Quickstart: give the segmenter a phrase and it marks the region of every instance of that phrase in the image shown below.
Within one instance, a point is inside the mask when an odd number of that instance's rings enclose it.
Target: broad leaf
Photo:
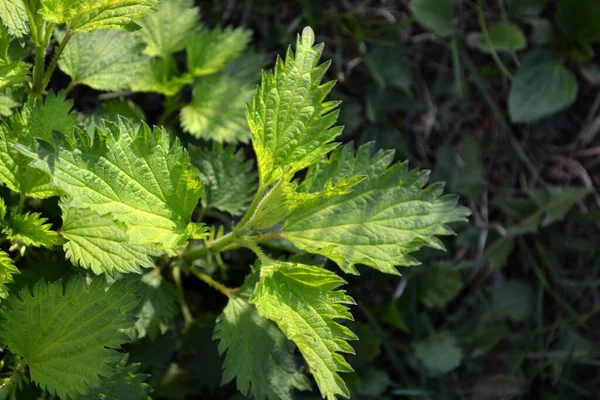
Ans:
[[[194,84],[192,102],[181,109],[181,124],[184,131],[198,138],[230,143],[241,142],[247,143],[250,135],[244,116],[246,105],[251,99],[254,91],[251,85],[225,74],[217,74],[200,79]]]
[[[20,146],[20,150],[33,159],[31,166],[52,174],[52,183],[69,195],[77,207],[90,209],[102,216],[110,214],[110,218],[124,226],[128,243],[142,245],[151,245],[171,253],[185,244],[190,234],[186,231],[191,215],[197,204],[202,190],[199,179],[189,161],[189,156],[176,138],[173,143],[165,130],[156,127],[153,132],[145,123],[137,129],[130,121],[121,119],[118,125],[107,121],[105,130],[98,129],[92,140],[85,132],[77,131],[75,140],[71,141],[64,137],[56,142],[56,150],[43,142],[38,143],[37,153]]]
[[[25,246],[42,247],[52,248],[55,245],[62,244],[62,240],[56,231],[51,230],[53,224],[47,223],[48,219],[42,217],[40,213],[33,213],[19,214],[13,212],[9,218],[5,227],[2,232],[6,238],[15,244],[20,244]]]
[[[187,44],[199,27],[199,8],[195,7],[193,0],[170,0],[161,3],[156,7],[156,11],[150,13],[144,18],[135,22],[143,28],[139,33],[146,45],[145,53],[151,56],[163,57],[164,58],[185,48]]]
[[[452,0],[411,0],[410,4],[410,8],[417,20],[423,25],[431,30],[438,35],[443,36],[448,36],[452,34],[454,30],[453,22],[454,14],[453,4]]]
[[[310,387],[306,377],[297,370],[290,342],[274,324],[260,315],[254,306],[247,302],[249,296],[252,292],[256,283],[255,277],[251,274],[238,294],[229,300],[227,305],[217,320],[214,333],[214,338],[219,340],[219,351],[221,355],[225,354],[223,365],[223,372],[222,383],[227,384],[235,378],[238,390],[243,394],[257,400],[292,400],[292,389],[306,390]]]
[[[19,270],[15,266],[13,261],[7,253],[1,250],[0,251],[0,298],[5,299],[9,296],[9,290],[6,285],[14,282],[13,275],[19,274]]]
[[[251,32],[240,28],[236,29],[229,27],[224,29],[220,28],[216,28],[212,30],[204,29],[193,37],[190,41],[187,47],[187,61],[189,71],[195,76],[209,75],[220,71],[225,68],[228,64],[242,53],[250,40]]]
[[[346,340],[358,339],[349,329],[334,320],[339,319],[353,319],[346,305],[355,303],[344,291],[335,290],[346,282],[342,278],[327,270],[312,266],[280,262],[275,262],[270,265],[262,265],[261,278],[251,299],[261,315],[276,322],[283,333],[296,344],[304,357],[319,387],[322,396],[330,400],[335,400],[336,395],[349,397],[349,391],[339,373],[354,371],[340,353],[355,353]]]
[[[177,303],[177,290],[171,283],[163,279],[158,268],[143,275],[140,280],[137,276],[133,279],[141,282],[138,291],[141,301],[138,307],[134,311],[134,315],[138,318],[136,324],[130,331],[132,336],[138,340],[147,336],[154,339],[168,330],[178,310]]]
[[[581,0],[561,0],[558,5],[556,17],[559,26],[572,41],[579,41],[582,43],[592,43],[600,41],[600,28],[597,21],[600,17],[600,5],[597,1]]]
[[[418,298],[427,308],[442,308],[458,294],[463,284],[460,272],[451,266],[444,263],[435,263],[424,270],[421,275],[421,280],[418,287]]]
[[[578,83],[576,77],[551,53],[547,51],[533,51],[525,57],[518,72],[515,76],[510,91],[508,104],[511,118],[513,122],[533,122],[562,110],[569,106],[576,98],[578,91]]]
[[[149,377],[149,375],[139,373],[140,364],[127,364],[128,356],[122,356],[115,369],[115,373],[111,377],[101,379],[101,386],[93,389],[86,395],[86,400],[117,400],[121,399],[125,400],[150,400],[149,394],[152,388],[145,382]]]
[[[21,37],[27,35],[29,32],[29,26],[26,6],[23,0],[0,0],[0,18],[3,25],[7,27],[9,34],[16,37]]]
[[[153,256],[158,256],[162,253],[151,246],[136,245],[128,243],[125,233],[118,224],[106,216],[102,216],[88,209],[76,208],[63,201],[61,204],[63,222],[62,233],[67,242],[64,246],[66,257],[75,265],[91,270],[96,274],[105,273],[110,276],[114,276],[115,272],[128,273],[132,272],[141,273],[140,267],[149,268],[154,267]]]
[[[119,361],[121,355],[114,350],[130,340],[122,330],[130,327],[134,321],[128,313],[140,302],[135,295],[136,285],[122,280],[113,284],[109,290],[105,290],[105,280],[97,278],[88,286],[82,276],[69,280],[64,289],[61,282],[49,283],[42,281],[34,286],[32,292],[25,287],[18,295],[11,296],[2,309],[3,319],[0,323],[0,338],[10,351],[26,359],[31,379],[51,394],[64,400],[86,395],[90,389],[102,385],[101,377],[111,377],[115,371],[113,364]]]
[[[4,123],[0,124],[0,178],[12,191],[36,198],[45,198],[58,194],[57,189],[49,186],[50,176],[44,172],[33,169],[29,166],[30,159],[18,152],[13,146],[19,144],[29,147],[33,146],[33,138],[37,137],[47,140],[51,140],[53,130],[68,134],[72,132],[77,116],[69,113],[72,107],[72,100],[65,100],[65,95],[62,91],[55,96],[52,92],[47,95],[45,102],[36,102],[32,110],[27,106],[20,112],[13,114],[9,120]]]
[[[333,127],[337,119],[338,113],[336,109],[339,103],[334,101],[323,102],[335,82],[320,83],[330,63],[317,65],[323,49],[323,44],[314,45],[314,33],[308,26],[298,38],[295,56],[289,48],[284,62],[278,58],[274,72],[263,75],[261,84],[247,112],[247,118],[252,134],[253,146],[257,156],[260,184],[266,186],[275,182],[283,175],[291,176],[295,172],[303,169],[319,159],[337,146],[330,142],[341,133],[341,127]]]
[[[142,17],[151,10],[156,1],[154,0],[40,0],[40,13],[46,21],[58,24],[65,24],[72,30],[80,32],[87,32],[99,29],[127,29],[129,24],[133,19]]]
[[[356,185],[349,194],[322,198],[301,206],[286,220],[282,235],[298,247],[306,251],[323,255],[335,261],[345,272],[358,274],[355,264],[364,264],[389,274],[399,274],[395,266],[407,266],[419,263],[409,254],[425,246],[441,249],[445,247],[436,236],[453,234],[446,224],[458,221],[464,221],[469,212],[465,207],[457,207],[457,197],[449,195],[442,196],[443,184],[433,184],[426,188],[428,171],[409,170],[406,163],[390,165],[393,159],[393,152],[380,152],[372,156],[373,144],[360,146],[355,157],[353,145],[349,144],[333,152],[331,156],[310,168],[305,181],[299,188],[300,192],[313,193],[351,176],[367,176],[364,180]]]
[[[423,363],[430,375],[435,376],[443,375],[457,368],[461,364],[463,357],[463,353],[456,340],[450,333],[445,332],[433,335],[424,340],[418,341],[414,341],[411,345],[417,358]]]
[[[235,146],[224,147],[214,144],[211,150],[206,150],[193,146],[189,150],[192,164],[197,167],[204,185],[204,190],[201,202],[204,208],[215,208],[235,216],[243,214],[249,205],[256,190],[256,174],[253,170],[252,162],[246,161],[242,150],[236,152]]]
[[[99,30],[88,33],[83,32],[75,34],[67,45],[59,61],[59,68],[72,78],[74,84],[83,84],[99,90],[120,90],[128,88],[132,81],[145,71],[149,62],[147,57],[141,54],[142,43],[134,33],[110,30]],[[57,34],[61,38],[65,34]]]

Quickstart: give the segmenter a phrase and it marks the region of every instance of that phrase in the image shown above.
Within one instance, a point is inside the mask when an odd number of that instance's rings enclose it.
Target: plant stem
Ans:
[[[42,92],[46,88],[59,61],[60,57],[64,50],[67,44],[75,32],[71,30],[68,30],[56,51],[50,63],[46,72],[43,77],[42,84]],[[49,27],[49,29],[54,26],[52,23]]]
[[[191,313],[190,309],[185,298],[185,294],[183,288],[181,277],[181,267],[175,266],[172,270],[172,275],[177,288],[182,312],[184,319],[186,327],[189,327],[193,322],[193,317]]]
[[[32,86],[31,91],[28,98],[28,104],[32,106],[36,98],[38,98],[42,91],[41,86],[44,72],[45,54],[45,47],[40,46],[36,46],[35,53],[35,62],[33,71]]]
[[[498,55],[491,41],[485,20],[483,9],[483,0],[478,0],[478,17],[480,28],[483,34],[490,51],[491,55],[502,74],[511,79],[512,79],[512,74],[508,70]]]
[[[240,243],[236,243],[238,240],[238,236],[233,234],[233,231],[211,242],[204,246],[199,247],[183,255],[182,258],[187,261],[192,261],[198,258],[203,257],[213,252],[222,252],[225,248],[229,249],[233,249],[241,247]]]
[[[194,275],[199,279],[208,284],[212,288],[217,290],[230,299],[234,295],[237,289],[233,289],[227,287],[221,283],[215,280],[209,275],[205,273],[199,272],[196,268],[192,267],[187,270]]]
[[[241,236],[245,233],[245,226],[254,214],[255,211],[266,189],[262,184],[259,184],[259,188],[256,193],[246,213],[234,229],[235,233]]]

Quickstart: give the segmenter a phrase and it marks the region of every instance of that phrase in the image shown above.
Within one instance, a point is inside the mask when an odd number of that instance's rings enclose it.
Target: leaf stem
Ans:
[[[208,284],[212,288],[217,290],[230,299],[234,295],[237,289],[229,288],[220,282],[217,281],[207,274],[199,271],[194,267],[192,267],[187,270],[199,279],[204,282]]]
[[[181,277],[181,267],[175,266],[172,270],[172,275],[178,291],[179,299],[181,305],[181,309],[186,327],[188,327],[192,324],[194,320],[189,307],[185,298],[185,294],[183,288]]]
[[[69,41],[75,32],[73,30],[69,29],[66,33],[64,37],[56,51],[50,63],[46,72],[43,77],[42,84],[42,92],[46,88],[59,61],[60,57]],[[52,23],[49,27],[49,29],[54,26]]]
[[[245,226],[254,214],[258,205],[260,202],[266,189],[261,183],[247,211],[238,224],[235,226],[234,231],[237,234],[241,236],[245,233]]]
[[[483,8],[483,0],[478,0],[478,17],[480,28],[483,34],[490,51],[491,55],[502,74],[511,79],[513,78],[511,73],[508,70],[500,58],[493,45],[490,38],[485,19]]]
[[[200,246],[184,254],[183,254],[182,258],[187,261],[192,261],[198,258],[206,256],[212,253],[224,251],[226,249],[233,249],[241,247],[240,243],[236,243],[239,237],[233,234],[235,233],[231,232],[227,234],[220,237],[213,241],[209,242],[204,246]]]

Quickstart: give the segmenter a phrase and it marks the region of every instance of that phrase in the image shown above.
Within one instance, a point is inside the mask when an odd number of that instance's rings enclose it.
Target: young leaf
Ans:
[[[110,377],[116,372],[112,364],[119,362],[120,354],[114,350],[131,339],[121,331],[133,325],[134,319],[128,314],[140,301],[135,295],[137,284],[119,280],[105,291],[105,279],[95,278],[88,287],[84,278],[79,277],[69,280],[64,289],[61,282],[49,283],[42,281],[36,284],[31,292],[26,288],[17,295],[11,296],[2,308],[3,319],[0,323],[0,340],[12,352],[27,360],[31,379],[53,396],[57,396],[64,400],[86,395],[90,389],[102,385],[101,377]]]
[[[335,82],[320,83],[330,63],[317,65],[323,49],[323,44],[314,46],[314,33],[308,26],[298,38],[295,56],[289,48],[284,62],[278,58],[274,72],[263,75],[261,84],[247,112],[247,118],[252,134],[253,146],[257,156],[260,183],[264,186],[274,183],[283,175],[289,176],[313,163],[337,146],[330,142],[341,133],[342,127],[333,127],[338,115],[338,102],[323,102]]]
[[[165,58],[185,48],[187,44],[199,27],[199,16],[200,12],[198,7],[194,7],[194,2],[191,0],[170,0],[159,4],[156,8],[156,11],[150,13],[140,20],[135,22],[143,28],[139,33],[142,39],[146,43],[145,53],[152,56]]]
[[[139,285],[138,293],[141,297],[141,302],[133,314],[138,318],[135,326],[129,331],[135,339],[139,339],[149,336],[153,339],[167,331],[178,309],[177,304],[177,290],[172,284],[161,277],[159,268],[142,275],[140,287]],[[136,276],[134,280],[139,280]]]
[[[224,358],[222,383],[226,384],[236,378],[237,388],[243,394],[257,400],[292,400],[292,389],[306,390],[310,387],[306,377],[298,371],[295,365],[293,353],[290,348],[290,343],[280,330],[270,321],[261,316],[257,311],[255,307],[247,302],[249,296],[253,290],[257,280],[251,274],[235,297],[229,299],[228,304],[218,318],[214,333],[214,338],[219,340],[219,351],[221,355],[226,354]]]
[[[115,373],[111,376],[107,378],[101,378],[102,384],[98,387],[93,389],[86,395],[86,399],[91,400],[117,400],[121,399],[134,400],[149,400],[149,394],[151,390],[150,386],[145,382],[149,377],[149,375],[139,373],[140,364],[127,364],[128,356],[124,355],[121,358],[115,369]]]
[[[29,147],[33,146],[33,138],[37,137],[47,140],[51,140],[53,131],[58,131],[69,135],[78,117],[69,113],[72,107],[72,101],[65,99],[64,93],[60,92],[55,96],[51,91],[46,98],[45,102],[36,102],[32,110],[28,105],[20,112],[16,113],[7,121],[0,124],[0,179],[13,191],[30,197],[41,198],[51,197],[59,193],[57,189],[49,186],[50,176],[44,172],[35,170],[28,166],[30,160],[15,149],[15,145],[19,144]]]
[[[446,224],[465,220],[469,213],[468,209],[456,206],[457,198],[449,195],[441,196],[444,186],[436,183],[426,187],[428,171],[409,170],[406,163],[390,165],[393,159],[393,152],[380,152],[372,156],[373,144],[362,145],[354,155],[353,145],[349,144],[333,152],[331,156],[310,168],[305,181],[300,187],[300,191],[311,193],[321,189],[329,182],[336,183],[347,176],[367,176],[364,180],[355,186],[350,193],[338,196],[326,197],[302,205],[286,220],[282,235],[299,248],[309,252],[323,255],[333,260],[347,273],[359,273],[353,264],[364,264],[385,273],[399,274],[395,266],[408,266],[419,263],[409,254],[425,246],[443,250],[443,243],[435,236],[453,234]]]
[[[254,90],[250,85],[226,74],[219,74],[206,77],[199,80],[194,84],[192,102],[181,109],[181,124],[184,131],[191,134],[197,138],[229,143],[242,142],[246,143],[250,136],[244,118],[244,111],[247,103],[252,97]]]
[[[9,87],[13,86],[18,85],[27,81],[29,72],[29,66],[25,63],[20,61],[18,62],[9,63],[4,60],[0,60],[0,89],[5,87]]]
[[[338,372],[352,372],[353,370],[340,353],[355,353],[347,341],[357,339],[355,335],[346,327],[337,323],[336,319],[353,319],[346,305],[355,303],[344,291],[334,290],[346,282],[332,272],[317,267],[283,262],[275,262],[270,265],[262,265],[261,278],[250,301],[255,305],[261,315],[276,322],[284,334],[297,345],[309,366],[311,372],[315,378],[322,396],[330,400],[335,400],[336,394],[349,398],[349,391]]]
[[[42,139],[48,141],[52,141],[52,131],[58,131],[69,135],[72,131],[77,122],[77,115],[70,113],[73,107],[73,100],[67,100],[65,92],[62,91],[57,94],[53,92],[48,93],[43,103],[36,101],[32,111],[29,126],[29,136]]]
[[[487,53],[491,53],[494,51],[499,51],[514,52],[526,48],[527,44],[527,40],[521,29],[516,25],[509,23],[499,23],[490,28],[487,40],[482,33],[477,33],[469,37],[470,44]]]
[[[52,174],[52,183],[69,195],[77,207],[90,209],[102,216],[110,214],[110,218],[121,224],[125,229],[127,241],[132,244],[153,246],[171,253],[185,244],[189,236],[186,231],[191,215],[197,204],[202,190],[199,178],[190,164],[188,155],[176,138],[172,144],[168,133],[159,127],[152,130],[145,124],[137,128],[129,121],[121,119],[118,124],[107,122],[104,130],[97,129],[92,141],[86,132],[77,131],[75,140],[71,141],[64,137],[56,141],[56,150],[40,141],[36,153],[21,146],[20,151],[32,158],[31,166]]]
[[[224,29],[220,28],[216,28],[212,30],[204,29],[195,35],[189,43],[187,47],[187,61],[189,71],[195,76],[209,75],[220,71],[226,67],[230,62],[238,57],[245,49],[250,39],[251,32],[240,28],[236,29],[228,27]]]
[[[0,298],[5,299],[9,296],[9,290],[6,285],[14,282],[13,275],[21,273],[15,266],[13,261],[7,253],[1,250],[0,251]]]
[[[128,25],[133,19],[143,17],[156,4],[156,0],[40,0],[40,8],[39,13],[43,16],[46,21],[57,24],[65,24],[71,29],[78,32],[87,32],[100,29],[127,29]]]
[[[88,33],[78,33],[74,35],[65,48],[59,60],[59,68],[73,79],[74,84],[83,84],[99,90],[120,90],[128,88],[131,83],[147,69],[148,57],[141,54],[141,41],[134,33],[110,30],[99,30]],[[65,34],[58,34],[59,40]]]
[[[162,253],[151,246],[136,245],[128,243],[124,232],[118,224],[109,218],[98,214],[91,210],[78,208],[70,205],[65,201],[61,201],[62,216],[63,220],[62,234],[68,241],[64,246],[66,257],[75,265],[91,270],[96,274],[105,273],[110,276],[114,276],[115,272],[128,273],[141,273],[140,267],[147,268],[154,268],[153,256],[158,256]]]
[[[43,218],[40,213],[29,213],[23,214],[13,213],[9,218],[7,225],[2,232],[8,240],[14,243],[18,243],[27,246],[52,248],[55,245],[61,244],[62,240],[57,232],[51,230],[52,225],[47,223],[47,218]]]
[[[236,151],[234,146],[224,147],[214,144],[211,150],[203,150],[199,147],[191,146],[189,150],[192,164],[197,167],[204,185],[204,192],[201,200],[203,208],[215,208],[235,216],[243,214],[251,201],[256,188],[256,175],[252,167],[252,162],[244,159],[243,150]]]
[[[20,37],[27,35],[29,32],[29,26],[26,6],[23,0],[0,0],[0,18],[3,24],[7,28],[9,33],[11,36]]]
[[[11,96],[3,94],[0,94],[0,116],[7,117],[13,114],[13,109],[21,105],[21,103],[16,101]]]

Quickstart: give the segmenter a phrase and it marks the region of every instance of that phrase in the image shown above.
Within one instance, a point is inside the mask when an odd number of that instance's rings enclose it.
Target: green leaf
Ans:
[[[160,3],[156,8],[156,11],[150,13],[136,23],[142,27],[139,33],[146,45],[145,53],[151,56],[162,57],[164,58],[179,51],[184,49],[192,37],[199,27],[199,17],[200,11],[198,7],[194,7],[194,2],[191,0],[171,0]]]
[[[62,240],[56,231],[51,230],[53,224],[47,223],[48,219],[42,217],[40,213],[33,213],[19,214],[13,212],[9,218],[7,225],[2,232],[13,244],[20,244],[27,246],[39,247],[43,246],[51,249],[55,245],[62,244]]]
[[[149,377],[149,375],[139,373],[140,364],[127,364],[128,357],[125,354],[120,360],[115,369],[115,373],[111,376],[107,378],[101,378],[102,384],[98,387],[93,389],[86,395],[86,399],[91,400],[150,400],[149,394],[152,388],[145,382]]]
[[[29,72],[29,66],[25,63],[20,61],[10,63],[4,60],[0,60],[0,89],[2,88],[15,86],[23,83],[27,81]]]
[[[251,37],[251,32],[240,28],[236,29],[229,27],[224,29],[219,27],[212,30],[204,29],[195,35],[189,43],[187,47],[187,61],[189,71],[195,76],[209,75],[220,71],[225,68],[228,64],[242,53],[246,47]]]
[[[156,3],[156,0],[40,0],[40,8],[39,13],[43,16],[46,21],[57,24],[66,24],[70,29],[80,32],[87,32],[100,29],[127,29],[129,24],[133,19],[142,17],[151,10]]]
[[[543,10],[548,2],[548,0],[508,0],[507,3],[508,12],[511,17],[532,16],[536,16],[540,14]]]
[[[10,35],[17,37],[23,37],[29,33],[29,26],[26,6],[23,0],[0,0],[0,18],[4,26],[6,26]]]
[[[130,86],[133,91],[144,92],[154,92],[162,94],[166,96],[174,96],[180,92],[184,86],[192,83],[192,77],[188,74],[181,75],[178,70],[177,63],[173,57],[168,57],[165,59],[158,59],[147,60],[143,69],[130,83]]]
[[[494,272],[498,270],[504,266],[509,257],[513,250],[515,242],[514,239],[506,239],[502,238],[490,248],[488,256],[489,264],[489,271]]]
[[[104,279],[94,279],[88,287],[82,276],[69,280],[64,289],[61,282],[49,283],[42,281],[36,284],[31,292],[26,287],[18,295],[11,296],[2,309],[3,319],[0,323],[0,338],[10,351],[26,359],[31,379],[53,396],[57,396],[64,400],[87,395],[89,389],[102,385],[101,377],[111,377],[115,371],[113,365],[119,361],[121,355],[114,350],[131,339],[121,331],[133,325],[133,319],[128,313],[140,302],[135,294],[136,285],[122,280],[115,283],[106,291]]]
[[[406,163],[390,165],[393,159],[393,152],[379,152],[373,156],[373,143],[360,146],[355,156],[352,143],[333,152],[329,158],[325,159],[309,168],[306,179],[299,188],[300,192],[312,193],[326,186],[352,176],[367,176],[364,180],[355,186],[348,194],[326,198],[301,205],[286,221],[281,235],[303,250],[323,255],[333,260],[347,273],[359,273],[353,264],[364,264],[386,273],[399,274],[395,266],[409,266],[419,263],[409,254],[425,246],[441,250],[445,247],[436,236],[453,234],[446,224],[465,220],[469,213],[468,209],[456,205],[457,197],[450,195],[442,195],[443,185],[438,183],[425,187],[428,176],[428,171],[409,170]]]
[[[498,51],[515,52],[524,49],[527,45],[527,41],[521,29],[516,25],[509,23],[498,23],[488,30],[488,40],[481,33],[477,33],[469,37],[469,41],[471,45],[485,52],[490,53],[494,51]]]
[[[227,305],[217,320],[213,338],[219,340],[219,352],[224,357],[222,383],[226,384],[236,378],[237,388],[243,394],[257,400],[292,400],[292,389],[307,390],[310,386],[305,376],[297,370],[292,349],[290,343],[280,330],[270,321],[261,316],[253,305],[247,303],[246,291],[252,292],[257,281],[249,278],[246,282],[240,295],[230,298]],[[250,280],[252,285],[247,284]]]
[[[338,113],[336,109],[339,103],[334,101],[323,102],[335,82],[320,83],[330,63],[317,65],[323,49],[323,44],[314,46],[314,33],[308,26],[298,38],[295,57],[290,47],[284,62],[278,57],[274,72],[263,74],[262,82],[247,112],[247,117],[252,135],[253,146],[257,156],[260,185],[267,186],[275,182],[283,175],[290,176],[312,164],[337,146],[330,142],[341,133],[342,127],[333,127],[337,119]]]
[[[532,191],[530,195],[541,207],[546,214],[542,222],[542,226],[547,226],[555,222],[563,219],[568,212],[575,204],[594,191],[592,189],[584,187],[548,187],[542,191]]]
[[[441,263],[437,263],[427,267],[422,274],[422,278],[418,288],[418,296],[420,301],[428,308],[442,308],[457,295],[462,287],[462,278],[460,272],[448,265]]]
[[[533,122],[567,108],[576,98],[578,91],[578,83],[574,74],[558,61],[550,51],[533,51],[523,59],[519,70],[513,80],[509,96],[509,110],[512,121],[522,123]]]
[[[8,120],[0,124],[0,178],[12,191],[36,198],[45,198],[53,196],[59,193],[57,189],[49,186],[50,177],[47,173],[33,169],[28,165],[30,160],[13,147],[18,144],[30,147],[34,144],[33,137],[39,137],[45,140],[51,140],[53,130],[68,134],[73,131],[73,125],[78,117],[69,114],[72,104],[72,100],[65,100],[65,94],[60,92],[56,95],[49,93],[44,103],[38,102],[34,104],[33,110],[26,105],[23,110],[12,115]]]
[[[48,93],[43,103],[36,101],[32,110],[29,126],[29,136],[39,138],[48,141],[52,141],[52,132],[56,131],[64,133],[68,135],[72,132],[77,122],[77,115],[70,113],[73,107],[73,100],[67,100],[65,92],[62,91],[57,94],[53,92]]]
[[[424,340],[419,341],[415,341],[411,344],[416,356],[426,368],[431,376],[439,376],[452,371],[461,365],[463,357],[463,353],[456,340],[451,334],[447,332],[437,334],[433,335]]]
[[[20,146],[20,151],[32,158],[31,166],[52,174],[52,183],[69,195],[77,207],[90,209],[101,216],[107,216],[123,226],[129,243],[140,245],[150,245],[173,254],[175,250],[184,245],[189,237],[186,229],[200,196],[202,188],[198,177],[190,163],[188,155],[177,138],[172,142],[167,132],[160,128],[152,130],[145,124],[136,129],[130,121],[121,119],[118,124],[107,122],[104,130],[98,129],[92,140],[85,132],[77,130],[75,141],[71,141],[64,137],[56,141],[56,150],[43,142],[38,143],[37,153]]]
[[[336,395],[349,398],[349,391],[339,373],[354,371],[340,353],[355,353],[347,341],[358,339],[349,329],[334,320],[339,319],[353,319],[346,304],[356,304],[344,291],[334,290],[346,283],[342,278],[327,270],[312,266],[282,262],[274,262],[270,264],[263,264],[261,271],[261,278],[251,299],[261,315],[276,322],[283,333],[298,346],[316,380],[322,396],[330,400],[335,400]]]
[[[192,164],[197,167],[204,185],[204,191],[201,202],[204,208],[215,208],[235,216],[243,214],[249,205],[256,190],[256,174],[253,169],[252,161],[246,161],[242,150],[236,151],[235,146],[224,147],[214,144],[211,150],[204,150],[199,147],[191,146],[189,150]]]
[[[21,103],[13,99],[10,95],[0,94],[0,116],[5,117],[12,115],[13,111],[13,109],[21,105]]]
[[[21,273],[15,266],[13,261],[7,253],[1,250],[0,251],[0,298],[5,299],[9,296],[9,289],[6,285],[14,282],[13,275]]]
[[[154,268],[153,256],[158,256],[162,253],[151,246],[136,245],[128,243],[125,233],[118,224],[106,216],[102,216],[88,209],[77,208],[64,201],[60,201],[63,221],[62,234],[68,241],[64,246],[66,257],[75,265],[91,270],[96,274],[105,273],[110,276],[114,276],[115,272],[128,273],[141,273],[140,267],[147,268]]]
[[[413,84],[413,79],[409,60],[406,54],[399,45],[394,47],[386,46],[377,46],[365,56],[365,63],[378,86],[384,88],[388,86],[406,93],[411,93],[411,89]]]
[[[61,70],[71,77],[75,84],[83,84],[99,90],[109,90],[113,91],[126,89],[138,76],[147,70],[148,58],[140,53],[142,44],[139,38],[131,32],[108,30],[99,30],[88,33],[83,32],[75,34],[68,43],[59,61],[59,66]],[[61,39],[65,34],[58,34]]]
[[[176,288],[169,282],[163,279],[160,272],[158,268],[141,276],[141,283],[137,293],[141,296],[141,301],[138,307],[133,314],[138,318],[136,324],[130,331],[133,337],[137,339],[141,339],[147,336],[153,339],[166,332],[171,325],[173,319],[178,309],[177,304],[178,297]],[[140,280],[136,276],[134,280]]]
[[[453,18],[454,20],[454,12],[452,0],[412,0],[410,3],[410,8],[416,19],[423,25],[431,30],[438,35],[445,37],[451,35],[454,31]]]
[[[250,136],[244,117],[246,105],[251,99],[254,89],[248,84],[225,74],[216,74],[198,80],[194,85],[192,102],[181,109],[180,117],[183,130],[197,138],[230,143],[240,142],[247,143]]]

